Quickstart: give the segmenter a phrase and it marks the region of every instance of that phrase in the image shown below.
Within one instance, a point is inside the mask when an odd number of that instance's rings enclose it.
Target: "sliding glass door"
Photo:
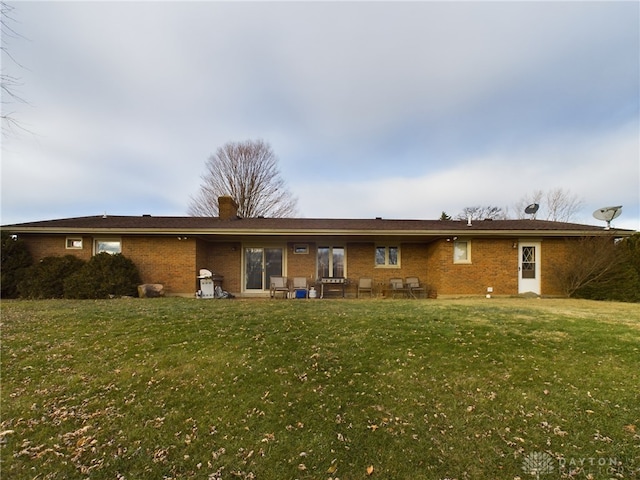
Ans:
[[[279,276],[283,275],[283,253],[284,249],[281,247],[246,247],[244,250],[244,290],[247,291],[259,292],[268,291],[270,286],[269,278],[272,276]]]

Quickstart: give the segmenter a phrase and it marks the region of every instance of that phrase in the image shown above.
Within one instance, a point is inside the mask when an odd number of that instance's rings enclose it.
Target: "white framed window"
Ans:
[[[65,241],[65,248],[68,249],[82,249],[83,247],[83,241],[82,237],[67,237]]]
[[[117,238],[96,238],[94,241],[94,254],[104,253],[103,252],[111,254],[120,254],[122,251],[121,239]]]
[[[400,248],[397,246],[386,246],[380,245],[376,246],[375,253],[375,267],[380,268],[386,267],[393,268],[400,268]]]
[[[453,262],[457,264],[471,264],[471,240],[455,240],[453,246]]]
[[[317,278],[336,277],[346,277],[346,270],[345,247],[341,246],[319,246],[317,250]]]

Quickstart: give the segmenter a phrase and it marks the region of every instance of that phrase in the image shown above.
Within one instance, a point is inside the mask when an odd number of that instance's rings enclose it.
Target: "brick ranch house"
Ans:
[[[358,278],[373,277],[375,294],[382,296],[391,278],[418,277],[433,295],[485,295],[490,287],[495,295],[512,295],[529,292],[541,295],[563,295],[562,289],[553,274],[553,266],[567,261],[567,254],[580,238],[595,236],[627,237],[635,232],[628,230],[610,230],[596,226],[536,220],[490,220],[474,221],[363,219],[247,218],[237,217],[237,206],[231,197],[220,197],[219,217],[96,216],[42,221],[3,226],[8,231],[25,241],[34,259],[71,254],[85,260],[102,251],[124,254],[137,265],[144,283],[162,283],[167,295],[193,296],[198,288],[197,276],[200,269],[207,269],[223,277],[223,289],[237,296],[269,296],[270,276],[306,277],[311,285],[323,277],[344,277],[348,279],[347,296],[354,296]]]

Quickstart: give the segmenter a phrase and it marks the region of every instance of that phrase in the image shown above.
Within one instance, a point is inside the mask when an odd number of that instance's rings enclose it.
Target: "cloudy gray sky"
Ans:
[[[271,144],[280,161],[281,173],[297,199],[300,217],[437,219],[443,211],[456,216],[466,206],[491,205],[509,208],[535,190],[565,189],[585,202],[575,221],[599,224],[590,214],[599,206],[625,205],[616,227],[640,229],[639,73],[640,2],[191,2],[14,2],[13,28],[26,38],[2,38],[22,69],[3,57],[3,71],[20,78],[18,92],[30,105],[2,104],[30,133],[17,131],[2,140],[2,224],[97,214],[132,215],[185,215],[190,196],[197,192],[207,157],[226,142],[260,138]]]

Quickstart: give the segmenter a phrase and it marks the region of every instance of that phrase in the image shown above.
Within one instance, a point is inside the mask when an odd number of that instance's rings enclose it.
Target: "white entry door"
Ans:
[[[519,271],[519,293],[523,293],[532,292],[537,294],[541,294],[540,264],[541,246],[541,242],[527,242],[519,241],[519,263],[518,267]]]

